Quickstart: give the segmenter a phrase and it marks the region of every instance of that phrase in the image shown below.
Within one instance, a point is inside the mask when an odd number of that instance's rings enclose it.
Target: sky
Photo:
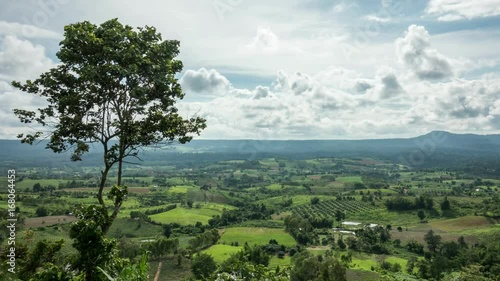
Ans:
[[[85,0],[0,0],[0,139],[15,139],[16,135],[33,129],[19,122],[12,112],[13,108],[34,109],[42,107],[47,103],[42,99],[17,91],[11,85],[12,80],[23,81],[35,78],[59,63],[56,55],[65,25],[87,20],[97,25],[116,17],[122,23],[136,27],[155,26],[165,40],[180,40],[180,59],[185,67],[178,77],[186,96],[176,104],[185,118],[197,114],[207,119],[207,127],[198,138],[209,139],[359,139],[413,137],[437,130],[459,133],[500,134],[500,0],[463,1],[455,0],[356,0],[352,1],[328,0],[187,0],[179,1]]]

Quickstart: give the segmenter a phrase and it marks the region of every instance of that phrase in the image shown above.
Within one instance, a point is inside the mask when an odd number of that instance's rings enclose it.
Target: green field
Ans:
[[[222,214],[223,208],[230,209],[234,209],[234,207],[227,205],[211,203],[206,204],[202,204],[200,209],[192,207],[191,209],[179,207],[169,211],[149,216],[153,221],[158,222],[163,224],[174,223],[178,223],[182,225],[189,225],[196,224],[196,222],[200,222],[206,225],[213,216]]]
[[[347,183],[362,183],[362,180],[360,176],[341,176],[343,177],[338,177],[334,180]]]
[[[243,247],[241,246],[234,246],[219,244],[215,245],[214,245],[207,249],[202,251],[202,253],[205,253],[211,255],[217,263],[220,263],[224,261],[229,258],[232,254],[239,252]]]
[[[227,228],[224,232],[222,236],[219,241],[228,244],[235,242],[237,242],[242,246],[245,242],[251,245],[263,245],[268,244],[271,239],[277,240],[279,244],[282,244],[286,246],[292,246],[296,245],[296,243],[292,236],[291,236],[282,229],[266,228],[244,227],[235,227],[231,228]]]
[[[284,258],[279,258],[275,256],[273,256],[270,261],[269,266],[270,268],[274,268],[278,266],[282,267],[287,266],[289,266],[291,263],[291,257],[287,256],[283,257]]]
[[[186,194],[188,191],[188,189],[194,188],[196,187],[190,186],[173,186],[168,189],[168,193],[179,193]]]
[[[351,269],[359,269],[363,270],[370,271],[372,267],[376,268],[380,266],[381,261],[386,261],[392,264],[399,263],[403,269],[406,267],[407,261],[406,259],[401,258],[393,256],[377,255],[372,255],[366,254],[358,253],[352,258]]]

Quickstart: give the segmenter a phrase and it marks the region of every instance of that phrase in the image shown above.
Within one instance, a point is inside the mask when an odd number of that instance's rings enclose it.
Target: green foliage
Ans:
[[[107,272],[103,269],[99,267],[98,268],[108,279],[110,281],[144,281],[149,280],[148,270],[149,268],[147,255],[145,253],[141,258],[139,262],[135,264],[129,264],[127,259],[123,262],[127,265],[122,264],[122,268],[118,273],[116,277],[113,277]]]
[[[301,244],[305,244],[312,243],[316,238],[312,231],[313,227],[309,220],[302,218],[297,215],[293,214],[286,217],[284,221],[286,231],[290,233],[294,237],[297,242]]]
[[[290,275],[290,280],[293,281],[328,281],[332,280],[341,281],[346,281],[346,267],[336,259],[332,257],[320,258],[311,254],[309,251],[303,251],[293,256],[292,259],[292,264],[293,266]]]
[[[447,196],[445,196],[443,200],[440,204],[441,209],[442,211],[446,211],[451,209],[451,206],[450,201],[449,201]]]
[[[217,267],[217,266],[214,260],[211,255],[205,254],[198,254],[193,258],[192,263],[192,271],[195,277],[198,279],[206,280],[211,275],[216,271]]]
[[[84,281],[84,274],[80,274],[76,276],[70,272],[67,271],[58,266],[51,263],[45,263],[43,267],[34,274],[30,281]]]
[[[156,259],[167,256],[167,255],[175,253],[178,250],[179,246],[179,241],[177,238],[173,239],[164,238],[162,237],[152,242],[148,242],[144,245],[146,249],[150,252],[152,257]]]
[[[262,265],[256,265],[252,263],[239,261],[237,260],[224,269],[220,269],[212,275],[211,280],[220,281],[259,281],[263,280],[272,281],[290,281],[289,269],[287,268],[282,269],[278,266],[275,270],[271,270],[266,267]]]
[[[217,229],[214,229],[207,231],[202,234],[196,236],[190,240],[189,241],[189,248],[190,248],[192,252],[196,252],[202,249],[209,247],[214,244],[219,240],[220,236]]]
[[[428,248],[431,252],[436,252],[441,245],[441,236],[436,234],[435,235],[433,230],[429,230],[427,234],[424,236],[424,240],[427,244]]]
[[[231,271],[233,264],[240,263],[251,263],[257,265],[268,266],[270,261],[271,256],[268,254],[264,248],[266,246],[260,246],[256,245],[252,247],[246,243],[241,251],[231,255],[231,257],[222,263],[221,266],[222,271],[228,272]]]
[[[420,221],[423,221],[425,219],[426,215],[424,211],[423,210],[419,210],[417,214],[418,218],[419,216]]]
[[[43,207],[38,207],[35,212],[36,216],[39,217],[44,217],[49,215],[49,212],[47,208],[42,206]]]
[[[97,269],[97,265],[103,268],[114,260],[117,254],[116,245],[116,240],[104,237],[103,232],[104,226],[108,223],[109,219],[108,211],[101,206],[92,205],[87,207],[80,207],[75,210],[75,214],[78,220],[71,225],[70,236],[74,240],[73,247],[79,251],[77,262],[75,264],[76,268],[84,271],[86,275],[86,280],[99,280],[101,274]]]
[[[317,197],[313,197],[312,199],[311,197],[311,204],[314,205],[318,204],[320,201],[321,200]]]

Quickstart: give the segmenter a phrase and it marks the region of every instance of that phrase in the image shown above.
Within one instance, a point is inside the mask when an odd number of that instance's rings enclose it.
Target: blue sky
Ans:
[[[56,54],[64,25],[85,20],[98,24],[117,16],[122,23],[138,27],[148,25],[156,26],[165,39],[181,40],[181,59],[185,70],[178,76],[187,97],[179,103],[179,109],[187,117],[196,112],[207,119],[208,127],[200,137],[208,139],[346,139],[410,137],[436,130],[445,130],[458,133],[500,134],[500,0],[467,1],[449,0],[422,0],[410,1],[382,0],[367,1],[283,0],[270,1],[226,0],[147,1],[113,0],[104,1],[48,0],[14,1],[6,0],[0,15],[0,138],[13,138],[19,133],[28,130],[11,113],[15,107],[36,108],[44,105],[44,101],[16,91],[10,85],[11,80],[32,79],[58,64]]]

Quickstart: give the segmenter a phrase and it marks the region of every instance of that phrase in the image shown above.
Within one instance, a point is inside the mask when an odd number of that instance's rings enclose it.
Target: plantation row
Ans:
[[[326,217],[334,217],[337,210],[344,212],[347,214],[351,214],[359,212],[368,211],[374,209],[373,205],[360,201],[346,201],[328,200],[315,205],[304,205],[298,206],[292,209],[292,213],[293,212],[303,217],[319,216]]]

